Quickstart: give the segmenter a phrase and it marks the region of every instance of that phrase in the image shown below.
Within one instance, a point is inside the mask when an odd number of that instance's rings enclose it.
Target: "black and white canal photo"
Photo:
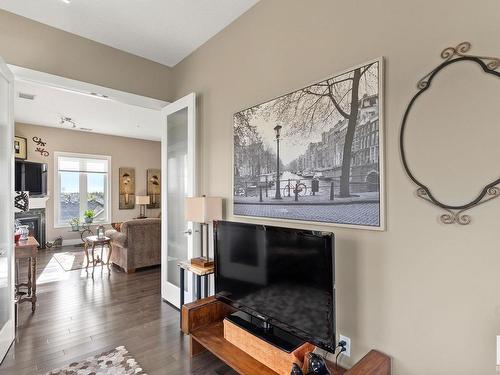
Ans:
[[[234,188],[233,214],[238,215],[366,227],[379,229],[383,227],[383,192],[382,159],[383,155],[382,118],[382,58],[351,69],[343,73],[256,106],[240,111],[234,115]]]

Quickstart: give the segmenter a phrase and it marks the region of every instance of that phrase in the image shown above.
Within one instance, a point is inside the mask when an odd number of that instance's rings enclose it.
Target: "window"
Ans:
[[[69,222],[72,218],[79,217],[82,221],[85,210],[90,210],[94,211],[94,223],[110,223],[110,171],[111,157],[100,155],[74,154],[57,152],[55,154],[55,163],[57,171],[55,174],[55,214],[54,227],[64,227],[69,226]]]

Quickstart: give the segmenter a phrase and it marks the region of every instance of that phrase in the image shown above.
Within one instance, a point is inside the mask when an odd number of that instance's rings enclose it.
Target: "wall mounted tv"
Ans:
[[[47,195],[47,180],[48,168],[47,164],[41,163],[30,162],[19,160],[15,160],[15,191],[29,191],[31,197],[42,197]]]
[[[240,324],[243,328],[255,332],[251,327],[260,326],[264,331],[275,328],[302,340],[295,345],[288,340],[290,345],[280,346],[283,350],[291,351],[303,341],[307,341],[327,350],[334,350],[335,343],[334,235],[331,233],[234,222],[219,221],[214,225],[215,257],[215,282],[216,298],[229,304],[249,316],[250,325]]]

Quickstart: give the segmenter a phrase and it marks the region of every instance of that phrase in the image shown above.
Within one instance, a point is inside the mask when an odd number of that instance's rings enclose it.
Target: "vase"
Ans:
[[[29,235],[29,226],[27,225],[22,225],[20,226],[19,227],[18,232],[20,235],[20,240],[27,240]]]
[[[85,217],[85,223],[90,224],[93,222],[93,218]]]

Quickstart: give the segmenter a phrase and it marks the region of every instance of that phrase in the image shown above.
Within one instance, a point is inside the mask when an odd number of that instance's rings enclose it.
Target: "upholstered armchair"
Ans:
[[[106,231],[106,236],[110,237],[112,249],[111,262],[122,268],[125,272],[130,273],[134,272],[139,268],[161,264],[161,219],[155,218],[147,218],[145,219],[136,219],[124,222],[121,225],[120,231],[113,229]]]

